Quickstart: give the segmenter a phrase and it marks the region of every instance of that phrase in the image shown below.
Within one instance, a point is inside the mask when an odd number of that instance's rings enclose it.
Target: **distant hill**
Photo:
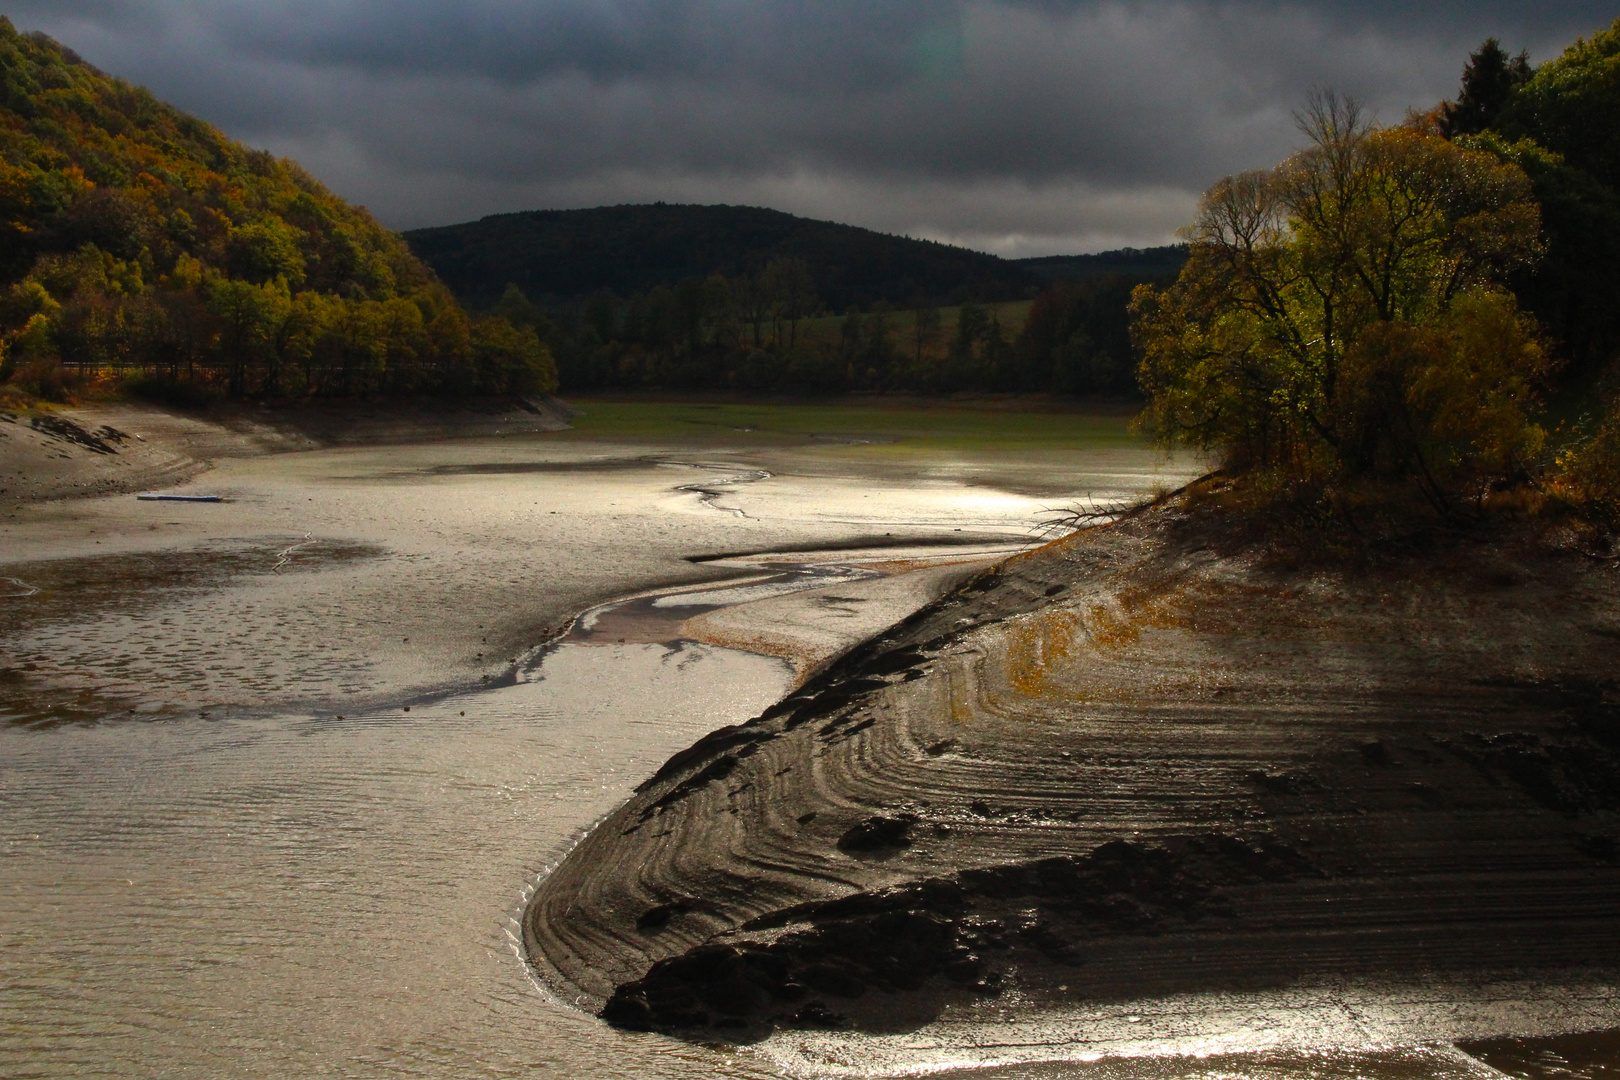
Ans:
[[[1187,245],[1169,245],[1144,249],[1126,248],[1088,255],[1039,257],[1014,260],[1015,264],[1024,268],[1044,283],[1065,280],[1079,280],[1104,274],[1119,274],[1137,278],[1170,277],[1179,273],[1188,256]]]
[[[729,278],[760,272],[773,257],[803,260],[820,299],[835,312],[881,300],[903,307],[920,295],[937,300],[1003,300],[1025,297],[1040,285],[1040,278],[1023,264],[966,249],[753,207],[656,204],[573,210],[545,210],[495,215],[469,223],[409,231],[403,235],[413,251],[467,304],[483,309],[493,305],[512,282],[531,298],[572,299],[607,290],[622,297],[717,273]]]
[[[66,381],[145,378],[223,393],[272,395],[477,392],[547,389],[556,381],[537,336],[497,319],[470,320],[396,235],[325,188],[295,163],[245,146],[139,88],[102,72],[43,34],[24,34],[0,16],[0,381],[39,397],[59,394]]]

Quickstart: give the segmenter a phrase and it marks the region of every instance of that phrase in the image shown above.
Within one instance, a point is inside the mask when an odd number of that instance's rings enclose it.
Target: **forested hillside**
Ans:
[[[757,208],[659,205],[501,215],[468,224],[406,233],[412,246],[466,302],[535,328],[554,355],[564,390],[656,388],[828,393],[850,391],[1045,391],[1118,395],[1136,392],[1126,309],[1132,284],[1174,275],[1186,255],[1179,247],[1068,258],[1018,261]]]
[[[1559,56],[1533,69],[1521,58],[1509,58],[1494,39],[1470,57],[1458,101],[1446,107],[1440,122],[1446,134],[1462,144],[1484,149],[1525,169],[1540,207],[1546,243],[1546,257],[1513,281],[1516,290],[1573,364],[1577,374],[1594,372],[1620,354],[1620,23],[1576,43]]]
[[[1035,280],[1022,266],[987,254],[754,207],[658,204],[500,214],[463,224],[409,231],[404,235],[413,250],[466,302],[477,307],[492,305],[512,283],[532,299],[549,303],[607,292],[624,298],[689,279],[758,277],[775,261],[801,264],[818,299],[835,311],[884,301],[894,306],[909,305],[922,296],[934,302],[999,301],[1024,297]]]
[[[844,391],[1138,393],[1139,352],[1128,309],[1133,286],[1171,281],[1188,259],[1187,245],[1018,261],[757,208],[652,205],[512,214],[397,236],[328,191],[294,163],[251,150],[133,86],[101,73],[55,42],[0,22],[0,382],[48,397],[77,380],[112,379],[162,392],[273,396],[513,392],[615,388],[704,389],[830,393]],[[1491,41],[1469,59],[1459,97],[1404,128],[1523,171],[1540,224],[1534,245],[1498,281],[1537,322],[1537,340],[1552,359],[1538,386],[1591,384],[1620,351],[1620,34],[1611,27],[1538,68]]]
[[[22,34],[0,17],[0,382],[50,397],[74,381],[113,378],[170,391],[273,395],[533,391],[555,385],[551,360],[533,332],[496,317],[469,318],[398,237],[331,193],[294,163],[249,149],[129,84],[100,72],[48,37]]]
[[[1126,248],[1086,255],[1033,257],[1016,260],[1017,265],[1025,268],[1042,282],[1075,281],[1100,275],[1117,274],[1147,278],[1176,275],[1187,261],[1188,249],[1184,243],[1144,249]]]

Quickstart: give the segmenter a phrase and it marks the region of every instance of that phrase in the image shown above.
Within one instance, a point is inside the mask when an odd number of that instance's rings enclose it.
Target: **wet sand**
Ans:
[[[1072,1063],[1006,1075],[1494,1075],[1485,1060],[1534,1064],[1527,1039],[1620,1026],[1620,714],[1612,680],[1620,664],[1620,577],[1557,529],[1530,524],[1396,554],[1374,568],[1290,565],[1208,516],[1176,504],[1014,557],[842,658],[753,721],[713,735],[669,761],[544,880],[525,921],[529,948],[552,977],[620,1026],[744,1043],[784,1067],[850,1076],[970,1063]]]
[[[673,753],[710,731],[756,714],[837,654],[1021,542],[1052,496],[989,483],[971,455],[930,459],[924,479],[911,463],[827,461],[795,473],[793,447],[773,447],[770,461],[725,442],[590,441],[571,434],[488,435],[423,444],[243,453],[233,434],[212,432],[231,451],[189,460],[197,473],[171,491],[222,494],[222,503],[140,503],[129,495],[19,502],[0,521],[0,912],[0,1073],[10,1076],[763,1076],[780,1074],[768,1060],[612,1031],[531,983],[516,923],[533,882]],[[816,558],[850,567],[816,588],[685,603],[668,590],[759,578]],[[1076,497],[1104,487],[1146,490],[1178,474],[1143,449],[1093,471],[1082,454],[1044,464],[1068,471]],[[112,426],[159,443],[166,420],[123,417]],[[595,612],[594,640],[578,641],[576,615],[632,593],[639,599]],[[693,562],[692,557],[797,550],[772,561]],[[891,544],[849,557],[802,550]]]
[[[585,606],[626,591],[732,576],[733,571],[691,560],[703,555],[812,546],[983,539],[1027,540],[1048,501],[951,478],[913,480],[913,470],[880,463],[830,476],[827,464],[796,476],[791,448],[773,448],[765,468],[720,441],[666,446],[523,434],[390,446],[266,453],[230,430],[201,435],[202,422],[157,413],[113,417],[124,431],[177,461],[203,443],[218,457],[192,460],[174,494],[220,494],[221,504],[141,502],[127,496],[20,502],[0,522],[0,582],[16,594],[38,589],[29,603],[0,605],[0,676],[12,685],[9,708],[20,721],[58,715],[174,715],[227,708],[344,711],[503,676],[518,657],[555,633]],[[1166,467],[1139,450],[1128,482],[1147,489]],[[1097,483],[1080,474],[1072,486],[1081,493]]]
[[[15,516],[19,504],[166,488],[207,471],[217,460],[347,445],[394,445],[443,439],[559,431],[567,428],[568,407],[552,398],[532,400],[472,399],[455,404],[323,402],[283,405],[222,402],[207,408],[181,411],[132,402],[104,401],[21,414],[0,408],[0,517]]]

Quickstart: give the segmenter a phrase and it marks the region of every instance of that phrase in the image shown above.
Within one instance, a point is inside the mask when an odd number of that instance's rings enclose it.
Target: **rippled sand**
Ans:
[[[1616,866],[1620,725],[1614,682],[1620,579],[1554,523],[1535,522],[1385,553],[1374,566],[1308,565],[1267,551],[1220,516],[1177,503],[1010,558],[843,658],[748,724],[717,733],[672,759],[544,880],[525,922],[531,947],[556,978],[621,1026],[752,1044],[786,1067],[855,1076],[994,1061],[1040,1071],[1005,1075],[1493,1075],[1487,1061],[1588,1060],[1547,1076],[1614,1067],[1613,1036],[1572,1037],[1620,1023],[1620,870]]]
[[[669,756],[712,729],[753,716],[830,655],[930,597],[961,570],[910,548],[861,556],[832,584],[782,595],[735,596],[753,609],[669,604],[600,612],[597,639],[548,648],[580,611],[613,597],[771,573],[772,566],[691,563],[690,556],[869,543],[1019,542],[1054,495],[972,481],[972,460],[935,460],[926,479],[910,466],[867,462],[840,475],[822,459],[798,475],[787,449],[761,461],[727,446],[588,442],[529,436],[223,458],[177,491],[224,495],[222,504],[144,503],[126,495],[19,506],[0,527],[0,936],[0,1076],[689,1077],[779,1075],[768,1059],[614,1032],[535,987],[519,954],[516,921],[535,879]],[[1090,471],[1083,456],[1067,460],[1073,492],[1151,486],[1178,475],[1147,450]]]

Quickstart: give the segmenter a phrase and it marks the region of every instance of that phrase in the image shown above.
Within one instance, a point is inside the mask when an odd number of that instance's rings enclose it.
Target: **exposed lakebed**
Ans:
[[[226,459],[183,490],[223,494],[228,502],[177,506],[119,497],[25,507],[4,524],[0,642],[8,725],[0,729],[0,1067],[5,1076],[752,1076],[778,1073],[766,1060],[616,1032],[537,988],[517,944],[517,920],[536,878],[670,756],[714,728],[754,716],[819,662],[931,599],[969,559],[1029,541],[1042,509],[1064,501],[955,476],[942,458],[925,481],[882,463],[839,477],[822,455],[814,477],[794,474],[791,449],[758,466],[724,446],[664,446],[522,437]],[[1069,461],[1074,494],[1143,491],[1178,474],[1146,450],[1114,453],[1103,473]],[[691,557],[774,549],[779,558],[690,562]],[[823,555],[801,549],[885,545],[853,554]]]
[[[1524,1076],[1604,1075],[1612,1036],[1579,1034],[1620,1020],[1614,832],[1620,737],[1611,631],[1620,583],[1555,521],[1391,548],[1369,566],[1322,562],[1304,570],[1191,497],[1006,560],[833,664],[748,724],[718,732],[669,761],[544,880],[524,924],[531,950],[616,1026],[752,1045],[790,1070],[858,1076],[975,1063],[1099,1075],[1489,1076],[1496,1061]]]
[[[1357,983],[1331,980],[1095,1001],[1080,1011],[1007,993],[976,1017],[896,1031],[793,1031],[732,1049],[610,1029],[526,961],[520,923],[536,884],[643,782],[711,730],[756,716],[842,649],[873,636],[1030,533],[1043,508],[1147,489],[1179,475],[1142,449],[1048,456],[1026,474],[993,459],[828,448],[763,447],[624,444],[570,437],[324,451],[226,462],[188,489],[223,493],[228,503],[177,508],[121,499],[38,506],[1,528],[0,638],[12,724],[0,731],[0,1073],[22,1076],[433,1076],[725,1077],[975,1070],[986,1077],[1485,1076],[1492,1061],[1521,1075],[1602,1075],[1607,1042],[1553,1033],[1609,1024],[1614,992],[1587,981]],[[1003,829],[1106,830],[994,801],[965,819]],[[1445,1030],[1482,1035],[1464,1051],[1425,1035],[1437,1014],[1462,1018]],[[1074,763],[1077,776],[1118,784],[1120,757]],[[928,759],[958,771],[973,759],[960,745]],[[1548,1031],[1548,1041],[1485,1038],[1503,1032]],[[888,863],[880,837],[861,857],[876,868]]]

